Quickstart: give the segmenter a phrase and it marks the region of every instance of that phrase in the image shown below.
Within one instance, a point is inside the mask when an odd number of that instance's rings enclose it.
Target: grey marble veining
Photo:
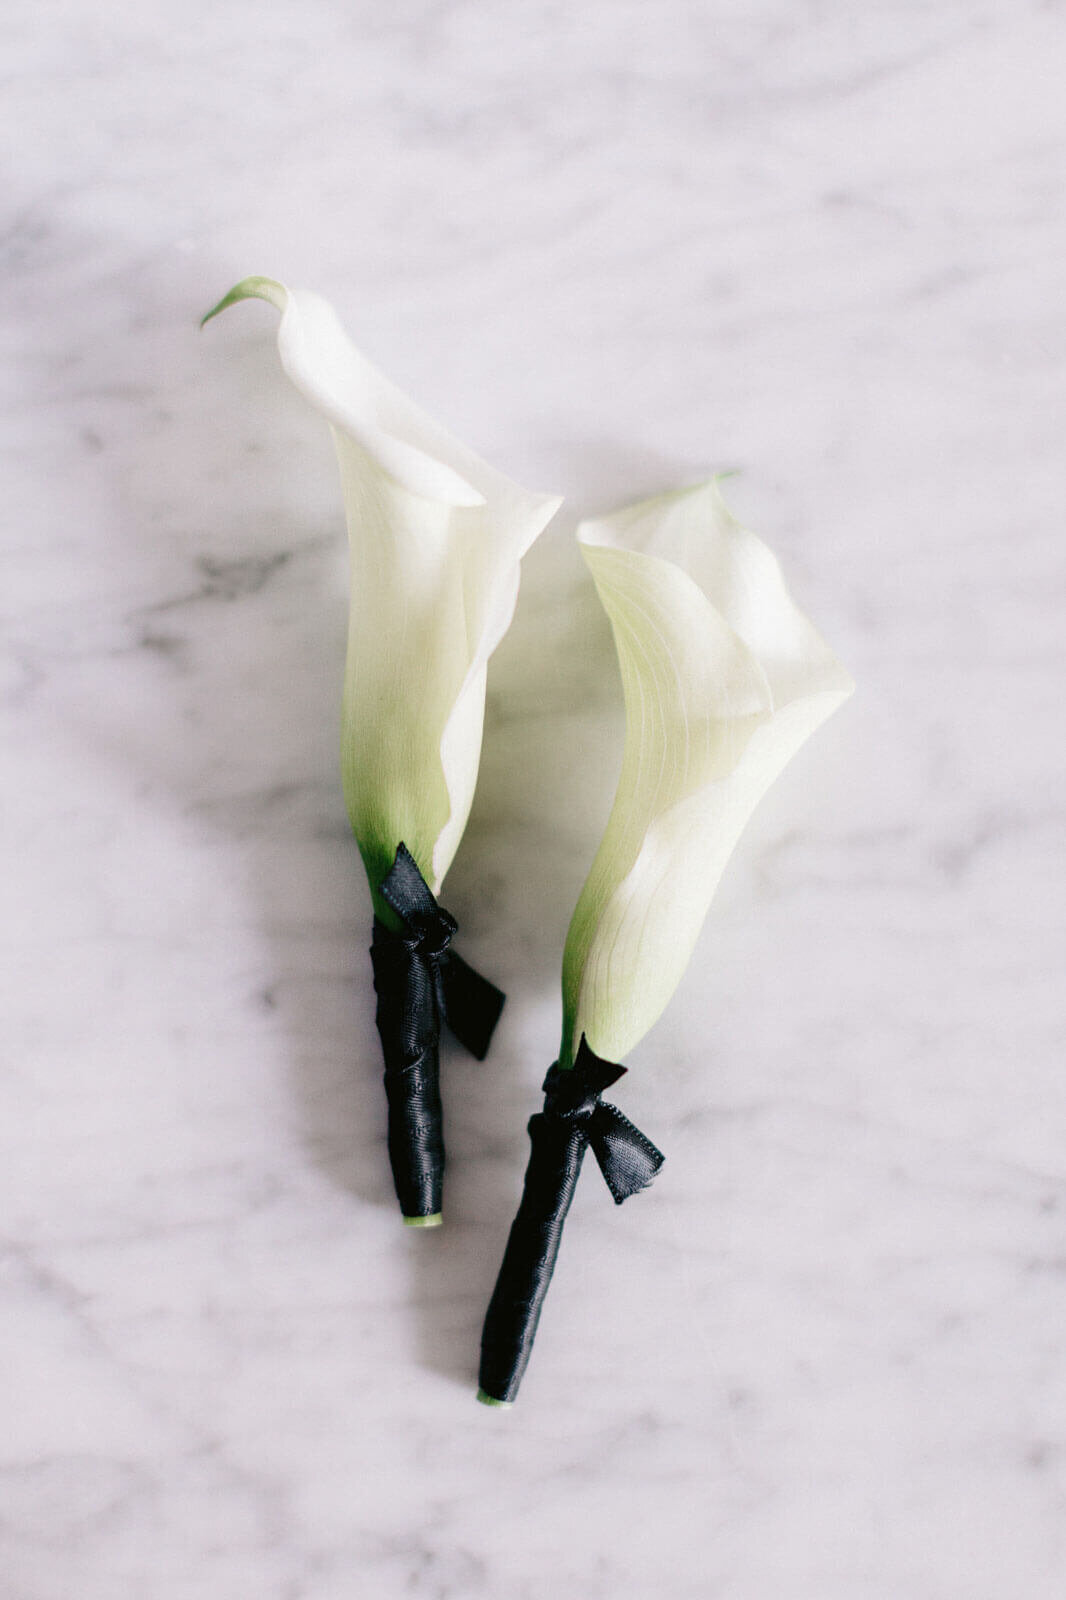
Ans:
[[[4,1027],[0,1066],[0,1554],[2,1600],[394,1600],[542,1600],[1059,1600],[1066,1561],[1066,1096],[1062,1066],[1062,666],[1066,18],[1060,5],[691,3],[220,6],[153,0],[131,12],[66,0],[4,19],[3,462]],[[594,1173],[585,1175],[521,1404],[504,1416],[473,1405],[477,1336],[526,1159],[524,1125],[557,1042],[559,961],[568,918],[610,803],[622,726],[609,637],[572,542],[575,516],[727,468],[735,508],[781,555],[794,590],[858,680],[859,692],[768,794],[732,862],[681,992],[630,1064],[623,1107],[669,1156],[656,1187],[617,1212]],[[196,319],[234,280],[260,270],[330,294],[369,355],[487,458],[569,504],[529,558],[516,622],[493,664],[480,793],[447,889],[469,955],[511,992],[490,1062],[447,1056],[448,1225],[424,1237],[399,1228],[386,1169],[367,948],[369,901],[341,801],[336,748],[347,597],[340,498],[327,434],[278,374],[269,309],[246,306],[199,335]]]

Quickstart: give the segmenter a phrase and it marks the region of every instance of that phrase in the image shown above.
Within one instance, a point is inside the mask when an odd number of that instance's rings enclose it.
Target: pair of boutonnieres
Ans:
[[[479,1399],[502,1406],[514,1401],[525,1368],[585,1151],[590,1146],[616,1203],[648,1186],[663,1156],[602,1094],[625,1073],[620,1065],[662,1013],[684,971],[726,861],[758,800],[800,745],[853,690],[849,676],[790,598],[774,555],[731,518],[713,482],[660,496],[579,526],[577,537],[612,627],[624,689],[626,732],[621,774],[610,819],[571,920],[562,966],[563,1028],[559,1057],[546,1076],[544,1107],[529,1120],[531,1151],[525,1182],[483,1331]],[[352,345],[330,305],[315,295],[255,276],[237,285],[207,317],[247,297],[265,298],[281,312],[278,345],[282,366],[297,388],[330,423],[340,463],[351,550],[351,609],[343,701],[341,767],[348,814],[367,871],[375,914],[371,952],[388,1103],[388,1148],[403,1220],[422,1228],[440,1224],[444,1158],[439,1080],[441,1021],[481,1059],[505,998],[453,951],[456,923],[437,901],[470,812],[480,757],[488,660],[509,626],[517,598],[521,558],[558,509],[560,499],[527,493],[466,449],[375,370]]]

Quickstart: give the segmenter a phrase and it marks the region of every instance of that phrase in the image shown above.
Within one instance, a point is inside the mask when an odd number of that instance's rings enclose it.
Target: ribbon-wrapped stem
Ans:
[[[483,1329],[478,1398],[487,1404],[508,1405],[514,1401],[527,1366],[586,1149],[591,1147],[616,1204],[649,1185],[663,1164],[663,1155],[616,1107],[601,1101],[602,1092],[620,1079],[627,1069],[596,1057],[583,1035],[573,1068],[563,1070],[556,1062],[546,1075],[544,1109],[529,1119],[531,1149],[521,1202],[512,1227]]]
[[[406,847],[401,843],[390,871],[380,885],[380,894],[399,919],[400,928],[394,931],[375,918],[371,955],[377,999],[376,1021],[385,1060],[384,1080],[388,1104],[388,1147],[395,1188],[405,1223],[432,1227],[441,1221],[444,1161],[443,1122],[439,1080],[439,1047],[442,1022],[480,1061],[485,1055],[505,998],[497,988],[477,974],[450,948],[457,926],[454,918],[439,906]]]

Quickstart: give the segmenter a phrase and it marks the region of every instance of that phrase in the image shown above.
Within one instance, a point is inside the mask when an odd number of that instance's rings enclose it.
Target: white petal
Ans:
[[[374,888],[403,840],[436,893],[459,844],[471,806],[480,756],[487,661],[510,623],[518,593],[520,559],[560,505],[560,499],[531,494],[491,468],[417,407],[354,348],[331,306],[319,296],[259,277],[238,284],[209,316],[244,297],[266,298],[281,311],[277,345],[284,369],[297,388],[332,425],[341,472],[351,551],[351,609],[342,722],[342,769],[347,807]]]
[[[569,1061],[583,1031],[596,1054],[621,1062],[659,1017],[682,976],[724,867],[753,808],[796,750],[853,689],[852,680],[790,598],[774,555],[728,514],[716,482],[641,503],[577,529],[582,550],[612,624],[625,693],[626,737],[622,771],[609,823],[570,924],[564,960],[564,1061]]]

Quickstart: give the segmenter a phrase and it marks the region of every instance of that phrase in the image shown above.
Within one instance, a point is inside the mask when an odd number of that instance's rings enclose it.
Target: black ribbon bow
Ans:
[[[477,973],[451,947],[451,941],[459,927],[454,917],[438,904],[405,844],[399,843],[394,862],[379,888],[382,896],[400,919],[404,930],[398,935],[407,950],[427,962],[432,976],[439,1012],[452,1033],[479,1061],[484,1059],[506,997],[497,987]],[[375,928],[375,938],[391,933],[378,922]]]
[[[663,1164],[664,1156],[616,1107],[601,1100],[602,1092],[623,1077],[626,1068],[598,1058],[583,1035],[574,1066],[565,1070],[554,1064],[544,1080],[545,1108],[531,1117],[528,1127],[531,1149],[520,1206],[514,1220],[483,1329],[478,1397],[490,1403],[512,1404],[527,1366],[586,1148],[591,1147],[616,1204],[650,1184]]]
[[[385,1085],[389,1108],[388,1143],[394,1181],[403,1214],[410,1221],[440,1218],[444,1154],[439,1077],[439,1042],[442,1021],[477,1059],[484,1059],[505,998],[501,991],[479,975],[450,947],[458,925],[450,913],[438,905],[410,852],[400,843],[393,864],[380,886],[381,895],[400,920],[400,930],[392,930],[375,918],[371,951],[377,1000],[376,1020],[385,1059]]]
[[[600,1096],[626,1073],[627,1068],[606,1061],[594,1054],[583,1034],[573,1069],[562,1070],[557,1063],[550,1068],[544,1083],[545,1103],[543,1115],[573,1123],[593,1152],[616,1205],[650,1185],[666,1158],[613,1104],[601,1101]]]

